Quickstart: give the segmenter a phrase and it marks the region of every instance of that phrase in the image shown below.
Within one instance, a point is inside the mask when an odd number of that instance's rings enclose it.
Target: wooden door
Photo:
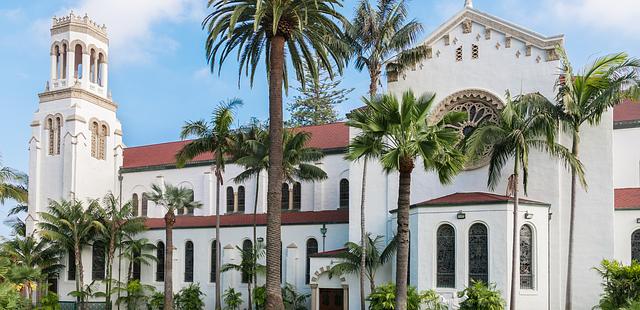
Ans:
[[[320,291],[319,310],[344,310],[344,289],[322,289],[321,287]]]

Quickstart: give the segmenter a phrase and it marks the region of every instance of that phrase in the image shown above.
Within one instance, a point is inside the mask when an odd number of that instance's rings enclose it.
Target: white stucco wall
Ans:
[[[613,132],[613,151],[614,187],[617,188],[640,187],[640,148],[638,148],[638,141],[640,141],[640,127],[634,127],[632,128],[627,128],[615,129]]]

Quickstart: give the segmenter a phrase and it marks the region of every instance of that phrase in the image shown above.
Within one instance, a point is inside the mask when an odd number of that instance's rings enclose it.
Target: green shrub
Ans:
[[[417,310],[421,309],[428,310],[442,310],[447,309],[447,306],[442,303],[438,295],[432,290],[421,293],[414,287],[410,286],[408,289],[407,300],[407,310]],[[390,283],[385,285],[377,286],[374,292],[373,291],[366,300],[370,302],[369,309],[372,310],[391,310],[395,309],[395,285]]]
[[[253,301],[255,305],[255,309],[258,310],[264,310],[266,306],[266,290],[265,286],[260,286],[253,289]]]
[[[164,306],[164,293],[162,292],[154,292],[150,297],[148,301],[147,308],[147,310],[163,310]]]
[[[458,294],[459,297],[467,297],[464,301],[460,303],[460,310],[501,310],[505,308],[505,302],[500,293],[495,287],[495,283],[488,286],[483,281],[477,281]]]
[[[625,265],[620,262],[613,260],[602,260],[600,267],[594,268],[600,275],[603,279],[602,285],[603,287],[603,293],[597,307],[604,310],[609,310],[625,308],[630,309],[636,308],[629,308],[633,303],[637,307],[640,296],[640,264],[634,260],[629,266]]]
[[[224,292],[223,296],[223,300],[226,306],[225,305],[225,310],[238,310],[242,304],[243,300],[242,299],[242,294],[234,289],[235,288],[229,288]]]
[[[59,310],[62,308],[59,304],[59,299],[57,294],[50,292],[42,298],[41,303],[39,308],[36,309],[40,310]]]
[[[200,310],[204,309],[204,303],[202,299],[204,295],[200,289],[199,284],[193,283],[188,286],[182,289],[176,294],[175,298],[176,308],[179,310]]]

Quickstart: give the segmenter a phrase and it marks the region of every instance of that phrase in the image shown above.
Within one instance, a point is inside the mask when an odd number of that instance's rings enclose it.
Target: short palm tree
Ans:
[[[178,167],[182,167],[189,161],[199,155],[206,154],[210,154],[213,158],[211,168],[211,172],[216,178],[216,220],[215,239],[219,250],[221,248],[219,243],[220,237],[220,188],[223,184],[223,175],[225,168],[226,157],[229,156],[233,142],[233,133],[231,127],[234,121],[234,110],[238,107],[242,105],[242,101],[235,98],[222,103],[214,110],[210,121],[201,120],[197,121],[189,121],[183,127],[181,134],[182,140],[192,137],[196,138],[187,143],[176,155],[177,163]],[[216,309],[221,309],[221,285],[216,285],[215,299]],[[221,251],[217,251],[217,256],[215,270],[216,279],[220,279],[220,269]]]
[[[206,41],[206,54],[212,70],[220,67],[231,53],[237,50],[239,65],[239,77],[244,73],[249,76],[251,86],[259,63],[263,60],[267,70],[269,89],[269,134],[273,139],[271,144],[267,191],[267,278],[266,285],[268,309],[284,309],[280,288],[280,267],[279,263],[281,250],[280,209],[282,174],[282,151],[283,123],[282,90],[288,88],[288,73],[293,72],[297,80],[303,82],[306,72],[317,80],[319,67],[326,69],[332,78],[335,74],[334,65],[340,73],[344,66],[348,48],[342,41],[342,29],[337,23],[344,20],[341,14],[335,9],[342,4],[340,0],[231,0],[227,1],[210,1],[213,12],[207,16],[203,22],[208,31],[208,37]],[[293,70],[287,70],[287,62],[292,65]]]
[[[136,265],[149,265],[157,260],[156,256],[149,253],[157,248],[157,247],[146,238],[136,238],[136,234],[125,234],[122,243],[123,251],[121,255],[128,261],[127,276],[127,284],[133,279],[134,267]]]
[[[370,291],[374,292],[376,287],[375,280],[377,270],[391,260],[395,254],[397,247],[397,239],[393,238],[383,249],[383,236],[377,236],[373,239],[370,233],[366,234],[367,245],[364,249],[367,251],[364,269],[366,272],[365,276],[369,281]],[[361,267],[361,259],[363,255],[363,247],[356,243],[348,241],[345,245],[346,251],[339,254],[335,257],[339,260],[330,270],[329,276],[347,274],[359,274]]]
[[[19,203],[27,203],[27,176],[20,172],[9,167],[3,166],[0,161],[0,204],[4,204],[7,199],[12,199]]]
[[[507,191],[508,195],[513,196],[514,202],[513,211],[512,262],[510,296],[510,309],[516,309],[517,284],[519,285],[519,213],[520,184],[523,185],[524,194],[527,195],[527,185],[529,180],[528,169],[530,151],[535,150],[547,153],[559,159],[568,167],[575,169],[583,181],[582,165],[570,152],[567,148],[556,142],[557,122],[552,111],[553,107],[541,95],[533,94],[518,96],[513,100],[507,93],[507,103],[500,113],[497,123],[486,122],[482,124],[469,136],[467,145],[470,154],[474,157],[484,153],[491,146],[489,168],[488,187],[493,190],[500,181],[502,170],[509,161],[514,160],[513,171],[508,180]]]
[[[400,99],[392,95],[384,95],[373,98],[363,98],[366,108],[353,111],[349,116],[348,125],[362,131],[351,143],[349,152],[355,157],[361,157],[366,152],[375,152],[386,172],[399,171],[397,222],[396,287],[396,309],[404,310],[407,306],[407,288],[409,241],[409,215],[411,174],[414,169],[416,160],[421,160],[425,171],[431,171],[437,174],[441,183],[449,183],[464,166],[465,156],[459,148],[461,137],[451,126],[460,122],[465,117],[464,113],[451,112],[435,123],[426,119],[434,101],[435,95],[424,95],[418,98],[410,91],[406,91]],[[376,141],[377,149],[372,149],[370,145],[362,145],[366,141]]]
[[[80,201],[74,200],[63,200],[59,201],[51,201],[47,212],[38,213],[41,220],[38,224],[40,230],[40,234],[44,239],[58,243],[64,250],[73,251],[75,258],[75,273],[76,291],[79,292],[85,288],[84,281],[84,271],[82,261],[82,248],[90,242],[104,230],[103,224],[99,221],[98,210],[100,207],[98,202],[94,200],[89,202],[86,206]],[[77,302],[83,310],[87,307],[83,295],[77,295]]]
[[[152,191],[148,195],[148,200],[154,202],[155,205],[167,209],[164,217],[165,223],[165,257],[164,268],[165,272],[164,283],[164,310],[173,310],[173,289],[172,272],[173,252],[174,248],[173,243],[173,225],[175,224],[176,216],[175,214],[178,209],[193,209],[201,207],[201,203],[197,202],[193,200],[193,190],[183,187],[177,187],[170,184],[161,185],[153,184],[151,186]]]
[[[99,210],[100,220],[104,227],[101,237],[107,245],[106,265],[105,296],[105,302],[109,310],[112,304],[111,299],[113,276],[113,266],[116,249],[121,246],[122,238],[124,234],[133,234],[141,232],[145,229],[143,218],[135,218],[131,202],[127,202],[123,205],[113,194],[109,193],[102,199],[102,206]]]
[[[563,127],[572,137],[572,144],[571,153],[578,159],[580,138],[580,130],[583,125],[598,126],[605,112],[626,98],[636,99],[640,97],[640,93],[637,88],[640,83],[640,60],[631,58],[624,53],[608,55],[598,59],[578,74],[574,74],[570,61],[564,51],[560,50],[562,65],[562,72],[556,86],[557,90],[556,105],[558,114]],[[572,306],[572,283],[574,240],[574,229],[578,172],[572,168],[571,187],[571,199],[569,233],[569,246],[566,289],[565,309],[570,310]]]
[[[233,270],[241,272],[243,277],[247,279],[247,283],[248,309],[251,310],[253,306],[252,298],[253,286],[258,274],[262,274],[266,271],[266,267],[263,265],[257,262],[264,257],[265,253],[264,247],[257,245],[248,249],[244,249],[240,247],[236,246],[237,249],[241,255],[239,264],[227,263],[221,267],[221,272],[225,272]]]

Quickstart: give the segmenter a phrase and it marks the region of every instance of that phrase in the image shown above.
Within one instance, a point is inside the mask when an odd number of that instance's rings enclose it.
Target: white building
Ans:
[[[39,212],[46,211],[49,199],[96,199],[110,191],[134,202],[150,229],[143,235],[164,249],[164,210],[149,203],[144,195],[153,183],[169,183],[193,188],[194,199],[204,203],[202,208],[178,216],[174,236],[174,287],[176,291],[194,281],[202,285],[208,310],[213,307],[215,283],[247,292],[239,272],[225,272],[219,282],[212,278],[212,258],[215,218],[215,184],[209,168],[210,160],[202,157],[177,170],[173,156],[185,142],[129,147],[123,146],[121,125],[116,116],[117,104],[111,100],[108,84],[108,40],[105,27],[73,14],[53,20],[51,31],[51,75],[32,122],[32,136],[30,140],[29,229],[34,230]],[[559,65],[554,46],[564,44],[563,36],[546,37],[477,10],[469,4],[421,42],[431,49],[427,60],[402,75],[388,77],[388,91],[397,94],[410,88],[417,93],[436,91],[438,104],[432,114],[435,119],[451,109],[469,112],[468,126],[474,127],[481,120],[494,117],[503,104],[503,94],[508,90],[515,93],[539,92],[552,99]],[[410,283],[421,290],[434,289],[455,304],[455,293],[465,288],[471,278],[489,280],[507,297],[511,257],[512,202],[505,194],[504,182],[492,193],[487,192],[487,163],[478,160],[446,187],[439,184],[437,177],[418,168],[413,175],[411,220]],[[358,281],[351,276],[329,278],[327,272],[346,241],[359,242],[361,163],[343,160],[349,138],[357,134],[343,123],[300,128],[313,134],[310,145],[322,149],[327,155],[319,164],[330,177],[322,182],[284,184],[282,243],[282,280],[312,294],[310,309],[357,309],[359,302]],[[640,255],[640,191],[640,107],[629,101],[607,114],[598,127],[583,127],[581,157],[586,169],[590,190],[578,192],[573,303],[577,309],[587,309],[596,304],[601,290],[598,275],[591,269],[606,257],[628,262]],[[559,309],[564,304],[570,187],[568,171],[556,160],[536,152],[530,158],[530,188],[521,211],[520,309]],[[253,202],[257,194],[258,236],[265,237],[266,175],[239,185],[232,180],[242,169],[237,165],[228,165],[220,199],[223,206],[221,244],[223,264],[240,259],[236,246],[246,246],[252,235]],[[385,174],[377,163],[370,163],[367,181],[367,230],[388,240],[393,236],[398,183],[396,174]],[[87,248],[84,253],[86,283],[103,278],[105,267],[100,265],[100,253]],[[143,282],[161,289],[164,273],[161,263],[135,270]],[[56,283],[62,300],[73,300],[66,294],[75,288],[69,263]],[[380,270],[378,283],[394,280],[392,263]]]

